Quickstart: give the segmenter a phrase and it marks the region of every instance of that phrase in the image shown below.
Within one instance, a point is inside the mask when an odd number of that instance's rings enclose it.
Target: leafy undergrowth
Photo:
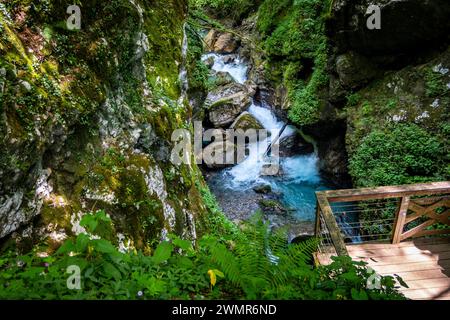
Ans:
[[[168,241],[161,242],[149,257],[135,250],[119,250],[108,238],[110,220],[104,212],[100,211],[94,214],[85,215],[80,224],[87,230],[73,239],[69,239],[53,254],[46,256],[41,253],[47,248],[37,248],[28,254],[20,256],[10,252],[0,257],[0,298],[5,299],[282,299],[404,299],[394,288],[394,279],[390,277],[381,277],[379,289],[367,289],[367,283],[372,275],[363,263],[352,262],[349,257],[336,258],[330,266],[316,268],[310,265],[311,255],[317,244],[315,239],[296,245],[287,245],[283,234],[269,234],[267,226],[255,217],[254,221],[243,226],[239,232],[227,238],[210,235],[205,236],[197,242],[196,247],[190,242],[171,235]]]
[[[394,185],[445,180],[445,159],[446,155],[444,147],[441,141],[425,130],[414,124],[396,124],[388,127],[384,130],[374,130],[368,136],[364,138],[351,159],[349,168],[357,186],[368,187],[386,185]]]

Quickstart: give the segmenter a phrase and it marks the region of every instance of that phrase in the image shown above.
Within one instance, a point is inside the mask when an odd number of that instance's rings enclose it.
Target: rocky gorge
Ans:
[[[193,241],[204,231],[209,209],[203,203],[204,176],[230,220],[245,220],[260,208],[275,226],[300,224],[292,234],[310,233],[314,214],[314,191],[326,188],[358,187],[440,180],[448,177],[449,35],[449,4],[445,1],[375,1],[382,11],[382,28],[370,31],[366,26],[368,1],[256,1],[227,16],[213,6],[198,7],[181,0],[149,3],[116,0],[110,4],[98,5],[90,2],[84,7],[83,26],[79,32],[71,32],[62,27],[60,14],[65,9],[63,3],[31,6],[25,1],[16,6],[1,4],[1,62],[0,67],[2,154],[0,160],[0,236],[5,244],[16,241],[27,247],[49,236],[57,244],[79,231],[77,224],[84,212],[103,209],[112,217],[122,242],[142,248],[172,232]],[[174,166],[170,161],[172,131],[191,126],[193,121],[202,121],[204,129],[215,129],[225,138],[229,129],[267,129],[273,136],[287,125],[280,140],[280,174],[269,178],[260,176],[264,164],[250,158],[235,166],[207,164],[200,169],[196,166]],[[235,149],[235,143],[203,141],[204,147],[225,151]],[[418,142],[406,143],[414,135]]]
[[[265,7],[271,8],[271,19],[281,21],[290,19],[289,10],[297,6],[288,2],[270,7],[270,1],[266,1],[258,10],[239,17],[223,17],[215,10],[210,11],[223,25],[220,29],[208,28],[203,29],[204,48],[207,53],[202,60],[211,71],[210,76],[216,86],[206,94],[204,119],[214,128],[233,128],[245,120],[239,127],[243,129],[258,129],[264,126],[253,106],[268,109],[279,121],[288,122],[296,133],[284,138],[280,144],[282,158],[308,154],[318,157],[312,166],[316,180],[313,189],[360,186],[373,186],[445,179],[449,175],[443,163],[448,162],[447,131],[448,114],[448,30],[449,5],[441,1],[426,3],[415,1],[380,1],[383,24],[381,30],[372,30],[366,27],[368,2],[331,1],[325,18],[315,16],[322,24],[326,51],[315,52],[316,56],[309,57],[307,52],[292,52],[290,56],[282,52],[271,53],[267,46],[274,37],[284,37],[277,33],[283,22],[277,24],[272,21],[272,28],[269,33],[261,28]],[[244,188],[245,192],[237,191],[243,185],[223,188],[235,171],[244,176],[238,166],[220,173],[207,171],[206,175],[212,189],[228,216],[236,220],[245,219],[256,210],[269,211],[268,219],[272,221],[288,216],[293,220],[306,222],[305,211],[296,217],[289,206],[314,208],[304,199],[289,200],[293,193],[304,193],[302,189],[257,193],[251,189],[269,187],[272,182],[254,180]],[[421,164],[396,163],[402,160],[391,160],[391,168],[384,172],[382,161],[378,162],[376,153],[361,161],[363,149],[381,129],[399,126],[409,134],[423,136],[423,144],[435,143],[437,149],[422,152],[405,147],[399,152],[412,157]],[[306,101],[302,111],[296,111],[296,80],[306,83],[306,90],[315,85],[319,72],[326,79],[314,89],[310,102]],[[288,168],[298,173],[312,168],[304,163],[297,163],[298,166]],[[425,168],[430,162],[434,163],[435,171]],[[298,5],[297,10],[307,11],[310,7]],[[327,60],[320,61],[322,52],[326,52]],[[303,227],[303,232],[311,232],[311,227]],[[246,66],[240,70],[232,70],[242,64]],[[300,185],[308,185],[308,180],[303,180]],[[409,19],[402,19],[399,15],[407,15]],[[285,221],[275,225],[292,224]],[[317,12],[306,17],[312,19]],[[392,139],[386,131],[386,139]],[[280,61],[283,57],[291,62]],[[279,43],[283,48],[289,45]]]
[[[346,255],[343,244],[377,236],[367,232],[386,228],[376,221],[394,220],[394,202],[387,203],[384,209],[363,210],[364,204],[346,204],[335,216],[343,241],[339,241],[337,228],[331,236],[337,255],[329,265],[317,264],[324,245],[322,237],[313,237],[317,208],[316,191],[338,188],[357,188],[449,180],[450,28],[450,3],[446,0],[157,0],[68,1],[64,0],[0,0],[0,299],[74,299],[167,300],[247,299],[332,300],[405,299],[397,284],[404,285],[399,275],[380,276],[381,287],[368,285],[375,275],[372,269]],[[325,225],[335,226],[329,214]]]

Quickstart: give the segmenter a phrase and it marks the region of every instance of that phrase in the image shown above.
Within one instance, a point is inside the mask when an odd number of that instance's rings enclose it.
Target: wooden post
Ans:
[[[335,249],[338,256],[342,256],[349,255],[344,241],[341,235],[341,231],[336,221],[335,217],[328,201],[325,195],[320,192],[316,192],[316,196],[326,225],[327,225],[328,230]]]
[[[410,196],[406,196],[402,198],[402,199],[398,210],[396,216],[393,233],[392,244],[396,244],[400,243],[406,219],[406,217],[410,201]]]
[[[320,232],[320,215],[321,213],[319,203],[320,202],[316,201],[316,215],[315,220],[316,218],[315,225],[315,236],[318,237]]]

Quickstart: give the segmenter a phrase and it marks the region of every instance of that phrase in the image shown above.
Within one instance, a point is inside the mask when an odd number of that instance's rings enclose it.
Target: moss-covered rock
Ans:
[[[3,4],[0,11],[0,151],[0,239],[30,226],[29,237],[35,242],[47,237],[57,242],[79,231],[79,220],[84,213],[102,209],[113,218],[117,232],[134,246],[145,248],[171,231],[195,241],[197,218],[207,213],[196,188],[201,176],[194,165],[173,166],[169,161],[172,147],[171,136],[174,129],[189,128],[190,109],[181,98],[180,72],[186,60],[182,48],[187,9],[185,0],[130,1],[116,0],[105,2],[92,1],[82,2],[82,30],[70,31],[65,27],[66,9],[69,3],[44,1],[38,4],[24,0]]]
[[[258,130],[260,129],[264,129],[263,125],[252,115],[248,112],[243,112],[234,122],[230,127],[232,129],[241,129],[245,131],[249,130],[250,129],[254,129]]]

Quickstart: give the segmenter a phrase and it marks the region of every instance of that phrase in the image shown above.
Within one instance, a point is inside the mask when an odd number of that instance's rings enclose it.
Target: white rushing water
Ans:
[[[186,63],[187,63],[188,43],[188,38],[186,30],[186,22],[183,27],[183,33],[182,54],[182,59],[183,59],[179,75],[179,80],[181,84],[181,94],[179,100],[179,104],[182,104],[187,95],[187,92],[189,88],[189,83],[188,79]]]
[[[249,154],[247,158],[239,164],[225,171],[226,176],[224,184],[234,189],[239,188],[250,188],[260,183],[271,183],[275,188],[279,186],[269,182],[268,176],[262,176],[261,173],[264,165],[268,164],[267,159],[264,159],[264,155],[273,138],[278,136],[285,123],[279,120],[273,112],[269,109],[252,103],[248,110],[270,133],[270,137],[265,140],[255,144],[248,146]],[[314,154],[312,155],[291,157],[282,159],[280,163],[281,169],[284,174],[284,178],[291,182],[297,183],[301,182],[320,183],[320,178],[317,166],[318,158]],[[212,57],[214,61],[212,69],[217,72],[228,72],[236,82],[243,84],[247,81],[248,66],[238,58],[229,63],[223,62],[226,56],[212,53],[203,56],[202,60],[205,61]],[[287,126],[280,138],[281,139],[289,136],[295,134],[295,128],[291,126]]]
[[[238,56],[234,61],[229,63],[225,63],[224,60],[225,56],[214,53],[210,53],[202,56],[202,61],[204,62],[212,57],[214,60],[214,64],[212,67],[213,70],[217,72],[228,72],[233,78],[237,83],[244,84],[247,79],[247,75],[248,67]]]

